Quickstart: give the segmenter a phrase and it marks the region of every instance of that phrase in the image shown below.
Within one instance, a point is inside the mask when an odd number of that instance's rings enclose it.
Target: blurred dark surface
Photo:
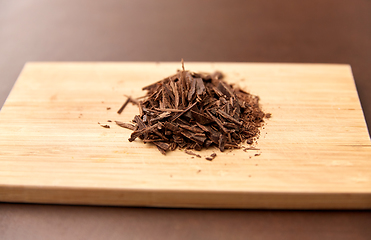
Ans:
[[[371,115],[371,0],[340,1],[332,0],[277,1],[271,0],[249,1],[203,0],[178,1],[152,0],[123,1],[115,0],[97,1],[77,0],[73,1],[21,0],[0,0],[0,107],[3,104],[23,66],[28,61],[179,61],[182,57],[187,61],[339,63],[346,63],[352,66],[357,88],[366,119],[370,129]],[[101,207],[16,204],[0,203],[0,239],[234,239],[371,239],[371,211],[275,211],[253,210],[215,210]]]

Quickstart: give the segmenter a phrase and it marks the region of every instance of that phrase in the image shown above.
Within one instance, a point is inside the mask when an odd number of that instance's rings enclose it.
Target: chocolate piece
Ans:
[[[117,112],[119,114],[123,113],[122,112],[130,101],[131,98],[130,97],[128,98],[127,99],[121,107]]]
[[[201,158],[201,156],[191,151],[187,150],[185,150],[185,154],[186,153],[190,155],[197,156],[195,157]]]
[[[106,128],[110,128],[110,126],[106,124],[102,124],[98,122],[98,124],[102,127]]]
[[[128,123],[121,122],[119,121],[115,121],[116,124],[121,127],[129,129],[134,131],[136,127],[135,126],[135,125]]]
[[[212,153],[209,157],[206,157],[206,160],[211,161],[218,155],[216,153]]]

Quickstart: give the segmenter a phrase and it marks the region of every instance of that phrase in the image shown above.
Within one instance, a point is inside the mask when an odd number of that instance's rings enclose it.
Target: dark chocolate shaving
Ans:
[[[121,107],[117,112],[119,114],[121,114],[129,102],[130,102],[131,98],[130,97],[128,98],[127,99]]]
[[[107,124],[102,124],[98,122],[99,125],[104,128],[109,128],[111,127]]]
[[[119,126],[127,129],[132,130],[134,131],[136,127],[135,126],[135,125],[128,123],[121,122],[119,121],[115,121],[115,123]]]
[[[205,158],[206,160],[211,161],[218,155],[216,153],[212,153],[210,156]]]
[[[189,150],[185,150],[185,154],[186,153],[190,155],[197,156],[195,157],[201,158],[201,156],[200,155],[193,152]]]
[[[269,118],[271,114],[265,114],[259,107],[259,97],[250,94],[223,81],[223,74],[216,72],[211,74],[205,73],[193,73],[184,69],[184,64],[182,60],[182,68],[176,74],[142,88],[147,91],[146,96],[133,100],[130,96],[117,113],[121,113],[127,104],[131,102],[139,106],[139,114],[134,117],[133,121],[136,125],[116,121],[116,125],[133,130],[129,142],[133,141],[137,138],[142,139],[144,143],[150,143],[155,145],[161,153],[165,154],[178,148],[186,149],[185,153],[201,157],[190,150],[197,151],[214,146],[223,151],[227,149],[238,149],[242,143],[252,144],[258,137],[260,132],[259,128],[264,124],[264,117]],[[216,157],[215,153],[205,159],[210,161]]]

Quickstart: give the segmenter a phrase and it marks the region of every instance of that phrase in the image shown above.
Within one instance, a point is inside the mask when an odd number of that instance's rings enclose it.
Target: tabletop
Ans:
[[[343,1],[330,0],[278,1],[269,0],[255,1],[227,1],[223,0],[179,1],[152,0],[124,1],[113,0],[99,1],[78,0],[74,1],[21,0],[11,1],[0,0],[0,107],[4,103],[24,64],[29,61],[178,61],[182,58],[188,61],[230,62],[326,63],[343,63],[351,65],[365,118],[370,132],[371,112],[371,67],[371,2],[367,0]],[[190,209],[52,205],[13,203],[0,203],[0,239],[204,239],[320,239],[370,239],[371,211],[322,211]]]

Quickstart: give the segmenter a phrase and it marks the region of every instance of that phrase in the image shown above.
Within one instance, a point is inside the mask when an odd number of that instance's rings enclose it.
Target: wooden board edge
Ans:
[[[88,205],[127,206],[138,207],[195,208],[226,209],[261,209],[324,210],[340,210],[371,209],[371,192],[365,193],[331,193],[279,192],[234,192],[212,191],[158,190],[134,189],[94,189],[51,187],[29,186],[0,186],[0,202],[7,202],[57,204]]]
[[[83,65],[92,65],[96,64],[101,65],[107,65],[136,64],[134,65],[143,64],[155,65],[162,64],[176,64],[181,66],[181,61],[29,61],[24,64],[24,68],[29,65],[50,65],[48,64],[55,65],[76,65],[74,64]],[[351,65],[347,63],[336,63],[314,62],[237,62],[229,61],[231,62],[219,61],[185,61],[185,64],[203,64],[232,65],[242,65],[246,64],[251,65],[280,65],[285,66],[289,65],[296,66],[320,66],[318,65],[327,66],[338,66],[345,67],[351,69]]]
[[[362,110],[362,115],[364,122],[367,134],[368,134],[368,139],[371,140],[371,134],[370,134],[366,119],[362,104],[357,87],[357,86],[353,72],[353,70],[350,64],[348,64],[351,77],[353,81],[353,86],[357,96],[358,102]]]

